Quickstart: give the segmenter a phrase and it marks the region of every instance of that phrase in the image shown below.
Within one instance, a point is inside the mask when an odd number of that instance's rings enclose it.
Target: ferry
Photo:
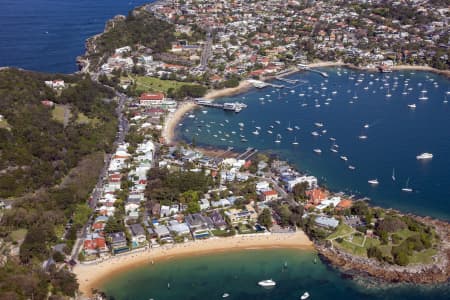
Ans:
[[[376,179],[371,179],[373,180],[368,180],[368,183],[372,185],[378,185],[379,183],[380,182]]]
[[[271,279],[267,279],[269,280],[263,280],[258,282],[258,286],[259,285],[263,287],[272,287],[276,285],[276,282]]]
[[[433,158],[433,154],[429,153],[423,153],[421,154],[416,156],[416,159],[419,160],[431,159]]]

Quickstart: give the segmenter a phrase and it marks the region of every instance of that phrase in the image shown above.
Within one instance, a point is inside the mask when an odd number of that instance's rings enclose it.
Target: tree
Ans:
[[[303,183],[299,183],[294,186],[292,191],[294,195],[294,199],[298,202],[298,201],[306,199],[306,191],[309,186],[310,185],[306,182],[301,182]]]
[[[258,221],[259,223],[267,228],[270,228],[272,225],[272,221],[271,212],[269,208],[264,208],[262,212],[258,217]]]
[[[187,209],[188,213],[196,213],[200,212],[200,204],[197,202],[189,202],[187,206]]]

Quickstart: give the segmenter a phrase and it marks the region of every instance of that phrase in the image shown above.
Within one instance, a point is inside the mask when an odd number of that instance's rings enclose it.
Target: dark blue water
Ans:
[[[450,295],[449,285],[429,286],[395,285],[375,284],[366,282],[354,281],[342,278],[339,272],[321,263],[314,264],[314,252],[294,250],[244,250],[239,252],[225,253],[196,257],[176,259],[151,265],[150,263],[132,271],[126,272],[113,278],[101,288],[109,295],[118,300],[145,300],[149,299],[162,300],[181,299],[185,300],[204,299],[222,299],[223,293],[229,293],[228,299],[256,300],[260,299],[283,300],[298,300],[306,290],[311,294],[310,299],[346,299],[350,300],[401,299],[448,299]],[[265,289],[257,285],[258,281],[272,278],[277,284],[273,289]]]
[[[448,79],[432,73],[422,72],[395,72],[388,75],[330,68],[325,70],[330,75],[327,80],[316,73],[300,73],[289,78],[302,80],[295,87],[278,90],[273,88],[255,89],[245,94],[217,101],[241,101],[247,103],[249,107],[238,114],[224,112],[216,109],[206,109],[206,114],[198,110],[194,112],[195,118],[185,118],[183,126],[178,129],[183,139],[190,141],[195,138],[197,144],[223,147],[232,146],[240,150],[250,146],[277,154],[293,163],[301,170],[307,171],[317,176],[330,188],[370,197],[375,205],[400,209],[404,211],[450,219],[450,104],[444,102],[450,89]],[[424,152],[431,152],[435,157],[429,161],[418,161],[415,156]],[[339,147],[339,153],[330,152],[333,143],[329,137],[334,137]],[[380,184],[375,187],[369,185],[368,180],[377,178]],[[414,190],[410,194],[400,190],[407,185]],[[281,144],[274,143],[276,133],[281,134]],[[422,95],[422,89],[429,100],[418,100]],[[320,156],[312,151],[317,148],[323,150]],[[416,103],[416,109],[411,109],[406,105]],[[325,124],[321,129],[315,126],[316,122]],[[343,155],[349,157],[346,163],[339,157]],[[321,134],[316,137],[310,135],[314,130]],[[245,123],[244,130],[240,130],[239,122]],[[248,139],[247,143],[241,142],[241,135]],[[259,135],[251,134],[260,126]],[[289,125],[300,129],[286,130]],[[394,167],[396,180],[391,179]],[[362,135],[368,136],[366,140],[358,139]],[[356,167],[354,171],[349,170],[348,165]],[[296,138],[299,146],[292,145]],[[370,128],[363,128],[366,123]]]
[[[65,0],[61,1],[51,0],[0,0],[0,66],[13,66],[38,71],[49,72],[70,73],[77,71],[76,56],[84,54],[85,48],[85,42],[87,38],[103,31],[106,21],[118,14],[126,14],[135,7],[153,1],[149,0]]]

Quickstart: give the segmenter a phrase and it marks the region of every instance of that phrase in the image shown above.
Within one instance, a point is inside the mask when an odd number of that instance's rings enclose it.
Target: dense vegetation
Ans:
[[[19,196],[42,187],[50,187],[60,180],[83,156],[98,151],[109,150],[113,140],[115,132],[116,119],[114,115],[114,107],[102,100],[113,95],[111,91],[94,83],[88,78],[64,76],[65,81],[71,85],[61,92],[57,92],[48,87],[43,83],[50,77],[40,74],[15,70],[5,70],[0,73],[0,112],[8,122],[10,129],[0,128],[0,197],[10,197]],[[41,101],[47,99],[56,103],[69,104],[72,108],[72,117],[66,126],[52,119],[52,109],[42,105]],[[82,112],[87,117],[100,120],[100,122],[80,124],[76,122],[78,112]]]
[[[176,202],[185,203],[188,205],[188,210],[192,212],[198,211],[200,207],[195,207],[198,202],[200,195],[206,192],[209,186],[213,183],[212,178],[207,176],[202,172],[186,172],[178,171],[170,173],[167,169],[154,168],[149,172],[146,192],[147,198],[165,205],[169,205]]]
[[[175,33],[174,25],[166,22],[157,18],[150,13],[142,9],[130,11],[126,19],[115,19],[106,31],[95,38],[95,52],[88,51],[87,56],[91,61],[92,67],[94,67],[99,63],[101,63],[101,59],[114,53],[114,50],[121,47],[128,46],[135,48],[138,45],[144,46],[151,49],[155,53],[163,52],[171,47],[171,42],[175,41],[174,31]]]
[[[50,293],[53,299],[60,299],[60,295],[73,296],[78,287],[75,277],[65,269],[42,269],[42,262],[52,257],[55,261],[62,261],[65,257],[52,246],[63,243],[63,251],[69,255],[78,231],[85,223],[90,213],[90,208],[85,204],[90,192],[95,185],[104,160],[104,152],[111,150],[116,130],[117,122],[113,104],[106,100],[114,95],[110,90],[92,82],[89,77],[61,75],[50,75],[9,69],[0,71],[0,112],[8,122],[10,129],[0,128],[0,198],[12,198],[12,208],[4,211],[0,223],[0,239],[13,247],[20,246],[18,255],[9,255],[6,264],[0,270],[0,299],[46,299]],[[40,103],[45,99],[70,107],[71,115],[64,124],[52,118],[52,108]],[[65,80],[66,89],[56,91],[46,86],[44,81],[59,78]],[[14,240],[13,233],[20,229],[26,232],[23,240]],[[77,122],[77,115],[81,113],[94,122]],[[66,224],[70,221],[71,226],[65,228]]]

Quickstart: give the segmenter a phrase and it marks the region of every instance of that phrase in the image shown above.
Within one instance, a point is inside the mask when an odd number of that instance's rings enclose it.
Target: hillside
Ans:
[[[75,277],[65,269],[48,269],[45,273],[41,267],[43,262],[50,258],[57,262],[65,258],[59,251],[69,254],[76,239],[77,232],[85,223],[90,213],[90,209],[85,203],[96,182],[104,161],[104,153],[111,150],[116,132],[117,120],[115,113],[115,106],[111,100],[115,95],[112,91],[92,81],[86,76],[43,74],[13,69],[0,70],[0,113],[6,126],[0,126],[0,197],[11,203],[12,209],[0,210],[0,295],[0,299],[46,299],[48,295],[64,295],[73,296],[78,287]],[[56,79],[64,80],[64,87],[56,89],[47,86],[45,82]],[[56,244],[61,244],[60,251],[54,248]]]
[[[134,51],[138,46],[143,46],[150,49],[155,53],[161,53],[170,48],[171,42],[175,41],[175,29],[174,25],[157,18],[152,14],[143,8],[139,8],[129,12],[128,16],[117,16],[108,22],[104,32],[87,40],[86,45],[86,52],[84,56],[78,59],[79,63],[84,64],[89,60],[89,71],[93,71],[97,70],[107,57],[113,54],[115,49],[126,46],[130,46]]]

